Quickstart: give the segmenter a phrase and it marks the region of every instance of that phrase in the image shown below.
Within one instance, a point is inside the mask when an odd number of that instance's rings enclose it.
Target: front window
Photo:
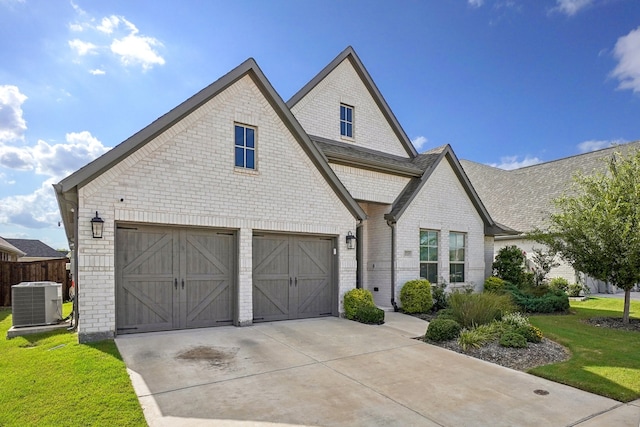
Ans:
[[[466,235],[463,233],[452,232],[449,234],[450,244],[449,252],[450,270],[450,283],[459,283],[465,281],[465,251]]]
[[[235,125],[235,166],[237,167],[249,169],[255,169],[255,148],[256,143],[255,138],[255,128],[241,125]]]
[[[354,108],[344,104],[340,104],[340,132],[341,136],[344,136],[349,138],[353,138],[353,130]]]
[[[430,230],[420,230],[420,277],[426,279],[433,284],[437,283],[438,277],[438,232]]]

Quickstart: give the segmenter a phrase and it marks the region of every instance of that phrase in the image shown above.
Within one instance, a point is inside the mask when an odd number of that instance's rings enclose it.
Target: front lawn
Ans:
[[[573,356],[565,362],[533,368],[530,373],[623,402],[627,402],[640,398],[640,332],[620,330],[588,325],[583,319],[599,317],[622,317],[623,300],[610,298],[591,298],[582,302],[571,302],[571,315],[531,315],[530,322],[542,330],[545,336],[569,348]],[[631,301],[630,317],[640,317],[640,301]]]
[[[6,333],[12,322],[10,309],[0,309],[0,426],[38,426],[47,425],[70,426],[82,425],[129,426],[147,426],[143,414],[120,355],[113,340],[89,344],[78,344],[77,335],[66,330],[6,339]],[[65,304],[65,313],[70,312],[70,304]]]

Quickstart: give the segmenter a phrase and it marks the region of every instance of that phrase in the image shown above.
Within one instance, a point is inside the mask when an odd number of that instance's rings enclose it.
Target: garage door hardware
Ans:
[[[178,289],[178,282],[177,278],[174,278],[174,285],[175,289]],[[183,290],[185,286],[184,279],[181,280],[181,286]]]
[[[293,282],[292,278],[290,276],[289,281],[290,286],[292,286]],[[295,281],[295,285],[297,288],[297,282],[298,280],[296,276]]]

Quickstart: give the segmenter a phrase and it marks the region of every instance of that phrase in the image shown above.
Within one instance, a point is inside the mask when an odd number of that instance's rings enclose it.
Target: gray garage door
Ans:
[[[119,333],[129,333],[214,326],[231,324],[233,319],[233,280],[235,268],[235,234],[227,232],[195,229],[175,229],[162,227],[118,225],[116,234],[117,328]]]
[[[337,292],[333,277],[333,239],[313,236],[273,235],[253,235],[253,308],[255,322],[325,316],[334,314],[337,310]]]

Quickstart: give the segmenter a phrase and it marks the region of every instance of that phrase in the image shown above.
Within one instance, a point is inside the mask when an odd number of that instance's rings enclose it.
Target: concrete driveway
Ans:
[[[115,341],[127,366],[148,423],[152,426],[209,425],[236,426],[300,425],[313,426],[592,426],[638,427],[640,419],[640,401],[625,404],[429,345],[410,338],[423,334],[427,324],[419,319],[397,313],[387,313],[387,324],[380,326],[369,326],[338,318],[327,318],[265,323],[243,328],[225,327],[120,336]]]

